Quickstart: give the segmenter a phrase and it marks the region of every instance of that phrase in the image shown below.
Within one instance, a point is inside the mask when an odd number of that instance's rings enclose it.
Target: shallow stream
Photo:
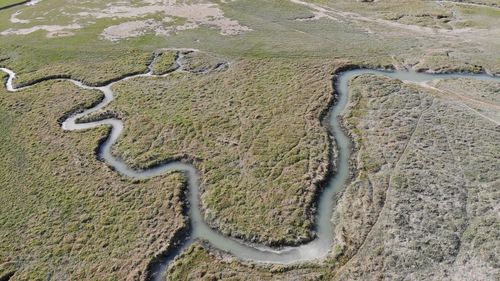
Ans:
[[[102,87],[93,87],[87,86],[78,81],[70,79],[57,79],[70,81],[80,88],[98,90],[104,94],[104,99],[98,104],[80,113],[71,116],[62,123],[62,129],[70,131],[83,130],[105,125],[111,126],[111,132],[99,149],[98,157],[122,175],[128,177],[136,179],[145,179],[161,175],[173,171],[182,171],[188,178],[188,194],[187,199],[190,207],[188,211],[190,222],[190,234],[174,249],[152,264],[149,280],[161,280],[161,275],[172,260],[195,240],[199,239],[207,241],[214,248],[225,251],[238,258],[256,263],[274,263],[285,264],[325,259],[333,247],[331,218],[335,202],[335,195],[345,184],[349,175],[349,160],[351,149],[351,142],[340,126],[338,119],[346,105],[348,100],[348,84],[351,78],[359,75],[368,74],[380,75],[409,82],[420,83],[437,79],[458,78],[470,78],[500,82],[500,77],[494,77],[483,74],[432,74],[403,71],[389,71],[366,69],[347,70],[337,75],[334,84],[337,100],[335,105],[331,107],[324,123],[328,127],[328,131],[336,143],[337,153],[330,153],[339,157],[331,160],[336,168],[336,173],[331,176],[325,188],[319,197],[315,226],[317,238],[310,242],[299,246],[276,249],[262,246],[248,244],[243,241],[228,237],[209,227],[204,220],[200,209],[199,178],[199,173],[192,165],[180,162],[172,162],[143,170],[133,170],[122,160],[111,153],[111,148],[119,139],[124,127],[122,120],[112,118],[93,122],[80,123],[76,121],[106,107],[114,98],[112,88],[114,84],[133,78],[154,76],[150,68],[148,73],[130,76]],[[6,85],[8,91],[21,91],[30,86],[19,88],[13,87],[14,72],[5,68],[0,69],[9,75]],[[181,53],[178,59],[179,68],[172,72],[185,72],[181,63],[183,57]]]

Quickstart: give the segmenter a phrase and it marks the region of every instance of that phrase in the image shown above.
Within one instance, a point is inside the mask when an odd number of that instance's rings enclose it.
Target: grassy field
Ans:
[[[47,31],[43,29],[24,35],[4,34],[0,43],[0,57],[10,59],[1,63],[14,69],[20,74],[20,83],[48,75],[68,75],[93,82],[100,80],[95,68],[115,76],[142,69],[147,58],[158,48],[179,47],[194,48],[233,58],[250,57],[279,57],[293,59],[303,57],[347,58],[355,62],[383,66],[391,65],[398,61],[409,63],[419,60],[431,50],[453,50],[451,57],[456,65],[466,63],[483,66],[497,73],[500,63],[497,57],[485,55],[496,51],[499,43],[488,29],[475,32],[475,40],[471,41],[467,32],[456,36],[417,32],[411,29],[394,27],[383,22],[372,22],[333,14],[338,20],[321,19],[312,21],[299,21],[295,20],[311,15],[312,10],[304,6],[287,1],[228,1],[219,5],[226,18],[237,20],[240,25],[250,27],[251,31],[232,36],[222,35],[216,29],[205,27],[174,33],[167,36],[155,36],[153,32],[117,41],[104,40],[101,35],[107,27],[126,23],[131,20],[158,19],[161,15],[153,14],[125,17],[100,17],[80,14],[106,9],[102,2],[91,1],[82,6],[65,4],[63,0],[43,1],[34,6],[20,8],[21,13],[16,18],[30,23],[11,23],[11,16],[17,9],[0,12],[0,32],[7,31],[15,32],[32,28],[65,27],[75,24],[75,29],[64,29],[60,31]],[[415,14],[418,19],[431,11],[443,20],[439,13],[450,10],[425,1],[415,1],[410,8],[388,1],[372,4],[349,1],[329,3],[333,8],[358,13],[362,16],[380,18],[387,12]],[[481,7],[468,7],[456,6],[456,14],[463,14],[464,20],[473,13],[475,22],[492,23],[490,29],[495,27],[496,17]],[[136,7],[144,3],[135,1],[131,6]],[[431,68],[441,66],[437,61]],[[463,13],[459,9],[469,9]]]
[[[134,167],[147,167],[171,158],[188,158],[203,172],[202,199],[206,220],[226,234],[268,244],[293,243],[311,239],[312,205],[319,181],[325,176],[329,141],[319,118],[332,98],[331,76],[337,67],[348,64],[383,68],[390,67],[440,71],[500,72],[498,8],[490,0],[474,1],[485,6],[443,1],[294,1],[212,1],[213,7],[200,6],[200,1],[183,1],[193,12],[183,15],[176,5],[157,9],[151,1],[84,1],[46,0],[32,6],[1,8],[20,1],[0,1],[0,64],[17,72],[16,85],[25,85],[52,77],[69,77],[97,86],[130,74],[146,72],[156,53],[163,53],[153,64],[153,72],[160,75],[173,69],[175,53],[164,48],[193,48],[203,51],[186,55],[185,68],[196,73],[177,73],[167,78],[141,78],[115,84],[117,99],[105,110],[123,119],[126,131],[113,151]],[[222,259],[198,245],[185,254],[172,270],[173,279],[240,279],[251,274],[258,280],[275,279],[318,280],[336,278],[350,280],[362,276],[398,276],[403,273],[420,280],[440,275],[430,264],[431,253],[441,258],[436,264],[454,269],[455,274],[466,274],[466,266],[480,268],[486,279],[497,258],[489,250],[497,221],[491,213],[495,178],[488,163],[495,163],[498,150],[486,141],[497,138],[497,128],[468,111],[467,107],[497,121],[496,86],[464,81],[437,84],[435,92],[369,76],[355,81],[351,110],[346,117],[346,125],[358,144],[354,180],[344,193],[335,216],[337,245],[326,267],[282,268],[260,268]],[[64,133],[57,122],[64,114],[90,105],[100,97],[97,92],[83,91],[63,82],[46,82],[13,95],[0,86],[0,279],[15,271],[14,280],[70,279],[131,280],[142,278],[148,262],[166,247],[174,234],[185,226],[180,200],[184,179],[179,173],[140,182],[123,179],[95,158],[95,148],[106,133],[105,128],[84,132]],[[435,176],[462,174],[451,183],[460,188],[452,189],[450,182],[435,182],[413,172],[417,170],[441,173]],[[436,185],[434,193],[409,206],[425,187]],[[449,145],[438,156],[425,149]],[[423,115],[429,132],[416,130]],[[454,138],[446,142],[442,132],[433,132],[433,127],[444,130]],[[459,155],[480,155],[468,164]],[[441,244],[425,244],[421,237],[432,237]],[[408,246],[393,235],[418,241]],[[414,266],[428,270],[419,274],[405,270]],[[396,213],[416,213],[418,218],[398,217]],[[471,138],[473,154],[466,149],[466,136]],[[442,203],[456,207],[446,216]],[[467,174],[446,163],[461,163]],[[425,263],[402,263],[397,256]],[[433,234],[424,229],[436,229],[436,222],[445,225]],[[230,35],[224,33],[228,27],[242,32]],[[400,170],[394,168],[396,157],[401,157]],[[430,216],[432,224],[424,224],[423,216]],[[338,266],[350,260],[344,269],[337,273]],[[415,142],[412,132],[419,136],[423,143]],[[414,154],[402,152],[406,144]],[[457,253],[456,240],[464,246]],[[139,30],[131,28],[135,24],[144,26]],[[385,231],[383,223],[394,232]],[[389,272],[383,264],[395,269]]]
[[[155,60],[152,66],[152,73],[155,75],[162,75],[174,70],[179,66],[177,65],[176,64],[176,59],[178,55],[178,52],[172,51],[162,51],[157,54],[158,57]]]
[[[333,63],[310,60],[291,62],[285,60],[251,59],[240,61],[233,61],[229,69],[208,74],[178,74],[165,79],[139,78],[114,85],[116,99],[108,109],[122,118],[126,124],[123,138],[116,144],[115,153],[133,166],[142,168],[163,162],[168,159],[183,158],[193,159],[203,174],[203,204],[206,209],[205,216],[207,220],[220,228],[223,233],[249,240],[272,244],[281,243],[290,243],[311,238],[312,214],[311,209],[318,186],[324,177],[328,166],[329,143],[325,129],[320,125],[320,116],[332,98],[329,70],[333,68]],[[194,57],[187,57],[187,68],[211,69],[206,59],[200,60],[198,55],[196,59],[204,63],[193,62]]]
[[[179,173],[142,182],[134,182],[120,177],[95,157],[94,151],[98,142],[106,133],[105,128],[88,131],[84,134],[63,132],[57,121],[64,113],[91,105],[99,96],[96,92],[82,91],[67,83],[47,82],[20,93],[7,93],[0,88],[0,179],[1,185],[0,214],[0,277],[15,271],[15,280],[45,280],[49,278],[57,280],[135,280],[143,275],[150,260],[167,246],[173,234],[184,227],[181,202],[184,178]]]
[[[16,5],[20,5],[20,4],[28,2],[27,0],[4,0],[0,1],[0,9],[4,9],[15,6]]]
[[[242,280],[343,280],[390,279],[403,280],[407,277],[418,280],[457,278],[495,280],[499,277],[495,270],[499,219],[495,212],[498,178],[495,172],[498,165],[498,147],[489,140],[498,138],[499,134],[496,124],[462,105],[462,101],[438,91],[425,89],[393,80],[369,75],[355,79],[351,84],[351,96],[348,109],[344,115],[344,123],[354,140],[356,149],[352,157],[356,173],[339,201],[333,217],[335,246],[329,259],[320,265],[284,266],[265,266],[241,263],[225,255],[195,244],[179,258],[169,271],[169,280]],[[488,83],[479,83],[484,90],[487,97],[493,93]]]

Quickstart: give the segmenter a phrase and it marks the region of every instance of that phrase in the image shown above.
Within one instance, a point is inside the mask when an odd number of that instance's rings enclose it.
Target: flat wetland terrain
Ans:
[[[135,278],[142,276],[149,260],[167,246],[159,241],[168,241],[176,231],[186,226],[182,213],[183,176],[177,173],[145,182],[133,182],[121,179],[103,163],[96,160],[94,152],[99,140],[106,135],[106,128],[91,131],[85,134],[63,132],[57,121],[63,114],[88,106],[98,98],[98,93],[80,90],[66,82],[49,82],[20,93],[9,93],[0,88],[1,118],[1,169],[2,192],[0,208],[1,212],[1,251],[2,262],[0,269],[3,275],[16,271],[15,277],[21,280],[40,280],[49,277],[59,280],[95,278],[101,280]]]
[[[281,62],[268,59],[256,59],[232,63],[229,69],[208,74],[180,74],[164,79],[136,78],[115,86],[116,100],[107,109],[122,117],[126,127],[121,142],[115,146],[115,154],[140,169],[169,158],[193,158],[203,177],[202,186],[205,191],[202,198],[206,219],[220,228],[223,233],[261,243],[289,243],[310,239],[313,216],[310,211],[319,185],[328,169],[328,139],[319,119],[322,112],[331,99],[328,66],[309,62]],[[283,206],[270,212],[269,206]],[[245,81],[238,81],[238,77],[245,77]]]
[[[350,80],[347,105],[339,119],[342,127],[351,140],[348,181],[341,186],[333,199],[331,245],[327,258],[292,264],[266,264],[237,258],[200,239],[181,244],[192,233],[191,208],[200,208],[203,221],[226,237],[256,247],[271,247],[277,250],[314,241],[318,233],[318,200],[329,179],[336,174],[339,147],[327,121],[329,109],[340,99],[334,83],[345,69],[361,68],[444,73],[450,72],[500,74],[500,7],[498,1],[373,1],[283,0],[174,1],[152,0],[124,1],[0,1],[0,66],[17,74],[11,84],[20,91],[8,91],[8,71],[0,71],[0,261],[0,280],[498,280],[500,276],[500,124],[500,80],[483,81],[469,77],[415,83],[365,73]],[[109,125],[66,132],[61,125],[66,118],[105,101],[102,91],[83,87],[62,78],[82,82],[85,86],[110,86],[114,98],[107,106],[78,120],[81,124],[115,117],[123,122],[123,131],[110,152],[134,170],[144,170],[174,161],[189,163],[199,171],[200,206],[189,205],[188,175],[177,170],[143,180],[126,176],[97,155],[113,127]],[[155,272],[157,264],[167,265],[167,270]],[[181,253],[167,259],[176,249]]]

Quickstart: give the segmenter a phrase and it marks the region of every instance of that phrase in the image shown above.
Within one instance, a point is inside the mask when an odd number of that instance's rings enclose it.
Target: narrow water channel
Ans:
[[[351,149],[351,141],[343,131],[338,120],[348,101],[348,83],[354,77],[365,74],[373,74],[418,83],[437,79],[458,78],[470,78],[500,82],[500,78],[481,74],[432,74],[403,71],[387,71],[367,69],[355,69],[340,73],[333,82],[338,101],[330,108],[325,121],[329,134],[335,139],[338,159],[331,159],[336,168],[336,173],[331,176],[327,185],[319,197],[315,228],[317,232],[317,239],[299,246],[276,249],[262,246],[251,245],[239,240],[224,236],[219,232],[209,227],[204,220],[200,209],[199,178],[199,173],[192,165],[179,162],[172,162],[144,170],[134,170],[120,159],[111,154],[111,148],[119,139],[124,127],[123,121],[116,119],[106,119],[94,122],[78,123],[77,120],[105,107],[114,99],[112,86],[124,80],[140,77],[155,76],[150,69],[148,73],[130,76],[102,87],[91,87],[71,79],[57,79],[70,81],[80,88],[99,90],[104,94],[104,98],[99,104],[80,113],[71,116],[62,123],[63,130],[73,131],[93,128],[103,125],[108,125],[112,128],[109,136],[99,149],[98,157],[124,176],[136,179],[145,179],[161,175],[173,171],[181,171],[188,177],[188,199],[190,226],[190,233],[177,247],[153,264],[150,270],[149,280],[162,280],[162,275],[172,260],[195,240],[199,239],[207,241],[214,248],[225,251],[238,258],[257,263],[271,263],[286,264],[325,259],[333,247],[331,218],[335,202],[335,193],[341,190],[349,175],[349,160]],[[9,75],[6,85],[7,91],[20,91],[26,88],[14,88],[13,83],[15,72],[5,68],[0,69]],[[182,65],[182,54],[177,59],[179,67],[175,72],[185,71]]]

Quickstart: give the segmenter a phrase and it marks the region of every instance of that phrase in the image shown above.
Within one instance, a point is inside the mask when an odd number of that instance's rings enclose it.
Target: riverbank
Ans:
[[[203,220],[202,212],[199,208],[199,182],[196,175],[198,172],[188,165],[174,162],[146,170],[138,171],[128,168],[126,164],[112,155],[111,148],[120,136],[123,129],[123,123],[116,119],[106,119],[88,123],[75,123],[76,120],[93,113],[108,105],[114,99],[111,85],[95,88],[103,92],[104,98],[100,103],[91,108],[70,117],[62,123],[63,128],[71,130],[87,129],[103,125],[108,125],[112,127],[109,138],[101,144],[99,157],[115,170],[122,174],[133,178],[142,179],[153,177],[174,170],[185,171],[189,179],[188,194],[190,208],[188,212],[191,221],[192,237],[204,239],[217,248],[227,251],[243,259],[254,262],[275,263],[294,263],[300,261],[323,259],[328,256],[333,242],[331,238],[332,228],[330,221],[334,203],[334,195],[345,182],[349,175],[350,143],[347,137],[343,132],[337,117],[346,105],[348,100],[347,96],[348,82],[352,77],[364,74],[375,74],[421,82],[437,77],[442,78],[467,77],[467,74],[458,74],[436,75],[416,73],[377,71],[365,69],[343,72],[335,83],[338,99],[328,115],[328,127],[336,141],[337,146],[339,150],[335,175],[323,192],[318,205],[317,230],[318,238],[310,243],[295,247],[288,247],[281,250],[273,250],[260,247],[256,249],[232,239],[226,238],[221,234],[211,229]],[[13,90],[13,72],[8,72],[10,76],[7,82],[7,88]],[[478,79],[493,80],[495,79],[485,75],[481,76],[475,75]],[[71,81],[76,85],[85,89],[92,89],[92,87],[85,86],[78,82]],[[180,245],[179,248],[186,248],[188,245]],[[170,260],[164,260],[166,266]],[[150,73],[140,76],[151,76]],[[190,239],[185,243],[192,243]]]

